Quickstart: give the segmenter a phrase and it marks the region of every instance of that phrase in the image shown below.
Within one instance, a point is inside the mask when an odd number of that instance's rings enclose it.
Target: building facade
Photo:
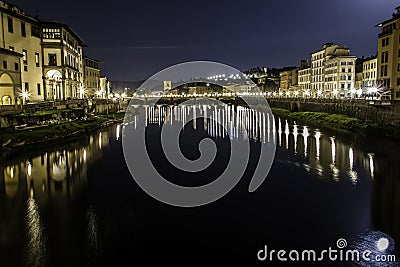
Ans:
[[[371,58],[367,58],[363,63],[362,80],[362,87],[363,91],[368,91],[368,89],[373,88],[377,88],[379,87],[377,81],[378,64],[378,60],[376,56]]]
[[[354,96],[356,92],[355,89],[355,73],[356,57],[352,56],[340,56],[336,57],[333,57],[325,61],[324,73],[325,80],[324,91],[322,92],[325,97],[334,98],[348,98]]]
[[[74,98],[79,98],[83,84],[83,62],[82,47],[86,46],[83,41],[68,25],[51,22],[43,23],[42,33],[43,39],[42,45],[43,53],[43,75],[45,82],[46,93],[45,100],[62,100]]]
[[[107,94],[107,91],[105,91],[101,90],[100,85],[100,66],[101,62],[97,60],[84,56],[83,59],[84,69],[83,74],[84,72],[84,91],[80,91],[83,93],[89,96],[97,97],[101,97],[104,98],[103,95]],[[80,98],[84,98],[85,96],[80,94]]]
[[[111,83],[108,79],[107,77],[100,77],[100,91],[102,95],[98,97],[105,98],[110,98],[111,96]]]
[[[378,36],[378,44],[377,67],[378,73],[377,82],[381,85],[379,90],[382,91],[390,90],[392,95],[392,99],[396,100],[400,100],[400,43],[399,38],[400,30],[399,32],[400,20],[400,6],[396,8],[397,13],[393,14],[391,18],[377,25],[377,27],[381,27],[381,32]]]
[[[27,15],[21,10],[15,6],[0,0],[0,15],[1,19],[0,36],[0,48],[7,49],[23,55],[20,68],[22,82],[22,86],[15,94],[19,101],[22,101],[22,95],[27,96],[27,101],[40,101],[44,100],[44,94],[42,74],[42,59],[41,36],[41,25],[39,20],[33,17]]]
[[[303,96],[310,95],[311,93],[311,68],[309,67],[303,67],[298,70],[298,85],[299,95]]]
[[[295,69],[289,69],[281,71],[280,76],[280,93],[281,93],[286,96],[294,95],[295,88],[297,88],[298,80],[298,72],[297,74],[298,68],[293,68]]]
[[[7,99],[4,103],[13,103],[49,101],[83,98],[97,93],[101,89],[100,76],[100,62],[86,57],[86,63],[83,59],[83,49],[86,45],[80,36],[67,25],[60,23],[43,21],[36,17],[29,16],[17,7],[0,0],[0,49],[11,51],[17,54],[12,54],[0,51],[2,61],[7,61],[8,66],[1,71],[16,72],[16,65],[11,66],[9,62],[14,61],[18,53],[22,55],[19,65],[20,79],[12,82],[15,89],[12,95],[8,92],[0,92],[3,96],[10,95],[11,101]],[[109,82],[105,81],[103,97],[108,97],[110,90]],[[0,105],[4,102],[0,98]]]
[[[347,47],[331,43],[327,43],[323,45],[322,49],[311,54],[311,89],[310,96],[313,97],[347,97],[350,95],[348,91],[354,90],[355,82],[355,63],[356,57],[350,56],[350,51]]]
[[[311,93],[310,91],[311,96],[315,97],[319,94],[316,92],[321,92],[324,88],[324,67],[326,47],[328,45],[324,45],[322,49],[311,54]]]
[[[19,95],[18,92],[21,92],[22,85],[21,82],[21,73],[20,69],[23,55],[6,49],[0,48],[0,105],[14,105],[19,103],[27,99],[20,99],[28,96],[27,94],[23,94]]]

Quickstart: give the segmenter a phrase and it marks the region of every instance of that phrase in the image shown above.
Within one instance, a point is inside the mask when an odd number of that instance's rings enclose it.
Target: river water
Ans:
[[[116,125],[71,143],[49,147],[0,162],[0,266],[143,266],[167,264],[186,266],[202,263],[212,266],[217,263],[227,264],[245,262],[247,266],[282,263],[275,258],[273,263],[257,260],[257,252],[267,246],[269,250],[293,250],[312,249],[321,251],[330,247],[337,248],[337,239],[346,239],[348,248],[363,250],[369,249],[373,254],[396,255],[399,260],[400,224],[400,144],[384,140],[320,130],[292,121],[275,118],[274,137],[266,137],[262,124],[251,124],[251,152],[248,169],[239,184],[223,198],[207,206],[189,209],[173,207],[161,203],[144,193],[131,177],[124,159],[121,142],[123,125]],[[159,137],[162,120],[159,111],[173,108],[165,106],[148,112],[147,134],[152,142],[148,142],[148,153],[155,152],[152,160],[159,163],[160,172],[169,173],[173,181],[189,186],[210,183],[213,173],[219,173],[229,159],[228,150],[219,149],[215,165],[204,175],[189,180],[179,171],[170,170],[161,154]],[[229,144],[229,136],[210,122],[198,120],[187,124],[181,139],[181,148],[188,158],[198,158],[197,144],[202,138],[211,137],[220,149]],[[257,163],[260,144],[269,138],[276,140],[277,150],[273,166],[263,185],[254,193],[248,193],[248,186]],[[335,266],[398,266],[398,262],[384,263],[359,261],[333,262],[325,259],[324,264]],[[384,252],[379,252],[375,242],[382,238],[390,242]],[[233,118],[226,116],[228,123]]]

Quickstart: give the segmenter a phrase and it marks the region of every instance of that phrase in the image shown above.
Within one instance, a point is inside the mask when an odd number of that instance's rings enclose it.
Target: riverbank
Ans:
[[[314,127],[348,133],[353,133],[362,134],[367,136],[382,137],[400,140],[400,129],[394,127],[390,127],[376,123],[377,122],[365,121],[344,115],[319,112],[292,112],[286,109],[272,108],[273,114],[279,117],[296,120]]]
[[[59,122],[53,125],[32,125],[19,130],[10,128],[11,129],[5,129],[0,132],[0,158],[13,156],[28,150],[46,146],[50,144],[64,143],[65,142],[80,138],[100,129],[114,124],[123,122],[125,113],[120,112],[104,115],[99,115],[93,116],[83,119],[78,119],[70,121]]]

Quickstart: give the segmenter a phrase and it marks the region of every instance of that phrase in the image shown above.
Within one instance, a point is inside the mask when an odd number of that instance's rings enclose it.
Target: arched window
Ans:
[[[10,105],[12,104],[12,100],[10,96],[8,95],[6,95],[2,97],[2,105]]]

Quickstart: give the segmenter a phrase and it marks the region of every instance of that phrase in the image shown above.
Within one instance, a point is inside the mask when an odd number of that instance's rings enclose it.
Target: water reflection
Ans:
[[[34,197],[34,191],[32,187],[30,191],[30,196],[27,202],[26,225],[27,239],[27,262],[28,266],[43,266],[46,260],[46,247],[45,230],[42,224],[41,218],[39,213],[39,209]]]
[[[45,221],[52,221],[51,227],[57,234],[58,241],[53,240],[53,245],[61,246],[69,246],[65,242],[76,229],[73,224],[69,225],[68,221],[79,220],[75,211],[68,208],[68,202],[72,204],[74,199],[81,197],[86,187],[89,169],[95,164],[102,161],[103,152],[100,148],[109,147],[110,135],[109,130],[83,138],[85,141],[67,145],[61,149],[49,150],[45,153],[27,158],[18,158],[5,161],[0,164],[0,245],[11,246],[15,244],[23,244],[24,250],[15,250],[15,258],[21,258],[23,265],[32,266],[45,266],[48,261],[49,252],[48,229]],[[91,254],[95,254],[98,248],[97,225],[97,218],[94,210],[90,205],[87,212],[87,232],[88,248]],[[64,257],[68,258],[66,251],[59,251],[55,252],[60,254],[60,260]],[[18,206],[22,199],[24,206]],[[2,251],[0,255],[6,256]],[[25,240],[17,240],[22,237]],[[56,216],[52,219],[48,217]],[[20,233],[25,231],[25,235]]]
[[[202,127],[210,136],[218,138],[224,138],[228,136],[233,139],[244,138],[248,138],[264,143],[276,140],[278,146],[289,151],[294,151],[294,155],[300,152],[303,156],[305,161],[303,167],[320,177],[327,177],[337,182],[343,179],[349,181],[354,185],[357,185],[359,169],[367,169],[373,178],[374,167],[373,156],[364,152],[354,150],[353,148],[334,136],[323,135],[320,130],[311,128],[307,126],[300,126],[293,122],[274,117],[270,118],[270,114],[242,107],[229,106],[227,105],[223,108],[198,104],[199,105],[182,105],[178,107],[164,106],[146,106],[142,107],[146,116],[146,125],[160,125],[164,123],[179,123],[185,126],[189,118],[198,118],[203,117],[202,121],[194,119],[191,122],[194,128]],[[132,121],[135,125],[139,116],[135,116]],[[117,135],[118,137],[121,129],[117,128]],[[210,115],[211,119],[207,119],[207,115]]]
[[[97,214],[96,206],[82,196],[88,182],[88,173],[95,172],[94,164],[104,163],[103,154],[105,148],[112,148],[110,142],[120,141],[122,126],[116,126],[107,131],[91,135],[83,142],[55,149],[49,149],[44,153],[30,157],[25,157],[0,163],[0,240],[2,245],[13,247],[11,242],[20,236],[19,232],[24,231],[26,240],[22,241],[28,265],[40,266],[49,261],[50,247],[55,255],[52,262],[68,261],[71,252],[63,252],[63,243],[67,241],[79,247],[75,250],[88,249],[81,253],[92,262],[98,262],[101,253],[107,250],[105,232],[110,236],[114,233],[104,222],[104,212]],[[198,119],[189,123],[198,130],[202,127],[211,136],[218,138],[249,138],[254,141],[263,142],[275,142],[284,153],[293,156],[290,160],[284,160],[284,167],[290,166],[308,171],[307,176],[312,179],[317,178],[324,184],[334,181],[330,186],[348,183],[350,190],[372,190],[371,203],[361,203],[360,207],[368,209],[372,203],[373,228],[388,234],[396,240],[400,241],[400,168],[395,158],[386,158],[368,146],[361,146],[348,141],[340,136],[275,117],[263,112],[254,111],[241,107],[228,106],[222,109],[211,108],[202,105],[177,107],[161,106],[146,109],[146,125],[160,125],[165,122],[186,124],[191,116],[198,118],[210,116],[214,119]],[[133,118],[133,124],[136,125],[138,118]],[[75,206],[67,206],[75,202],[79,203]],[[80,227],[84,227],[83,231],[76,231]],[[49,235],[50,230],[58,234]],[[367,242],[370,246],[375,238]],[[353,242],[360,245],[362,240]],[[360,218],[367,221],[371,218]],[[126,214],[120,214],[123,219]],[[173,120],[166,120],[172,116]]]
[[[196,121],[195,127],[204,127],[210,136],[223,138],[228,132],[231,138],[245,138],[246,131],[250,138],[263,142],[275,141],[279,148],[292,153],[298,157],[297,161],[283,160],[283,164],[290,164],[298,168],[302,168],[313,176],[333,181],[337,183],[349,183],[355,190],[360,184],[361,176],[367,184],[372,184],[372,192],[373,222],[374,226],[383,231],[391,234],[396,240],[400,240],[400,185],[399,178],[400,170],[398,163],[377,170],[378,160],[370,145],[365,145],[358,148],[356,144],[361,141],[356,140],[348,141],[340,135],[330,134],[304,125],[300,125],[293,121],[289,121],[260,112],[250,110],[243,107],[236,108],[229,106],[225,109],[210,109],[206,107],[199,107],[195,109],[193,105],[187,106],[183,105],[178,108],[174,107],[159,106],[146,108],[148,114],[162,114],[157,116],[147,117],[146,123],[161,125],[171,113],[176,120],[167,123],[181,123],[185,125],[190,113],[196,112],[196,116],[212,114],[212,120],[205,119],[201,125]],[[380,166],[385,162],[384,158],[380,158]],[[217,122],[222,122],[223,127]],[[389,173],[389,168],[393,173]],[[378,173],[380,180],[377,179]]]

